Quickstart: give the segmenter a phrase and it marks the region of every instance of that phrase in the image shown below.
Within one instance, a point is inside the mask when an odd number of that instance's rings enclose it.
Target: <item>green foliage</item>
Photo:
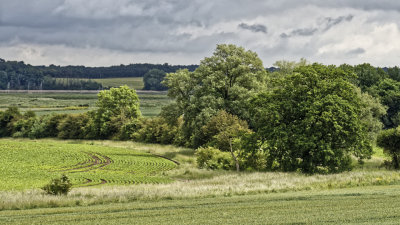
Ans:
[[[43,190],[48,194],[55,195],[66,195],[71,190],[72,186],[72,184],[69,179],[64,173],[61,177],[62,178],[56,178],[52,179],[50,183],[44,186],[42,189]]]
[[[143,76],[144,88],[144,90],[153,90],[160,91],[167,90],[167,87],[165,86],[161,83],[164,79],[166,74],[165,73],[164,71],[157,69],[151,69]]]
[[[124,138],[130,135],[133,127],[137,124],[138,120],[141,116],[141,113],[139,107],[139,99],[134,89],[131,89],[127,86],[122,86],[119,88],[113,88],[99,92],[98,97],[98,101],[95,103],[98,108],[94,116],[94,121],[95,129],[97,133],[97,138],[109,138],[113,136],[115,138]],[[128,127],[123,128],[126,123]]]
[[[164,83],[169,89],[168,95],[176,100],[179,109],[180,115],[184,115],[184,124],[183,129],[186,139],[190,141],[191,145],[196,147],[201,145],[202,141],[200,137],[201,127],[205,125],[211,117],[215,115],[220,110],[224,110],[229,113],[237,116],[241,119],[248,120],[249,118],[247,103],[251,96],[252,96],[265,86],[266,72],[257,54],[234,45],[218,45],[213,55],[202,60],[199,67],[193,72],[186,70],[181,70],[174,73],[167,74]]]
[[[28,137],[33,138],[34,138],[57,137],[59,132],[58,127],[62,120],[63,120],[68,116],[65,114],[52,114],[48,115],[45,115],[41,117],[36,119],[32,127],[28,136]]]
[[[219,169],[230,170],[234,168],[233,166],[234,164],[233,160],[231,156],[228,152],[223,152],[218,149],[211,147],[201,147],[197,149],[195,154],[197,158],[197,164],[199,168],[215,169]]]
[[[13,122],[18,120],[21,116],[21,113],[20,113],[18,108],[16,107],[9,107],[7,110],[1,113],[0,114],[0,137],[7,137],[12,135],[13,129]]]
[[[383,69],[374,67],[369,64],[365,63],[355,66],[354,67],[354,72],[356,73],[358,82],[357,85],[364,91],[368,88],[378,84],[378,83],[384,79],[388,76]]]
[[[29,133],[35,122],[36,118],[36,117],[35,113],[31,111],[27,111],[19,118],[14,120],[10,125],[12,126],[12,136],[15,137],[28,137]]]
[[[385,152],[385,153],[389,154],[392,158],[392,163],[395,169],[400,169],[400,127],[396,127],[398,128],[394,128],[382,131],[378,136],[377,140],[377,144],[378,146],[383,148]]]
[[[200,135],[202,141],[201,145],[206,145],[214,147],[223,151],[230,151],[230,145],[234,142],[240,141],[235,139],[241,139],[241,136],[251,132],[248,128],[247,122],[239,119],[237,116],[232,115],[228,113],[221,109],[216,115],[211,118],[207,124],[202,127]]]
[[[58,132],[58,137],[64,139],[82,139],[86,138],[87,132],[87,127],[86,127],[89,122],[90,118],[87,114],[69,114],[62,120],[60,122],[57,128]]]
[[[376,138],[378,134],[382,129],[383,127],[383,123],[381,122],[381,118],[386,115],[386,108],[380,103],[379,99],[373,97],[367,93],[366,92],[362,93],[361,92],[360,90],[357,90],[358,95],[361,101],[362,106],[361,108],[360,119],[361,121],[365,126],[368,132],[368,138],[374,142],[376,141]]]
[[[152,118],[145,118],[141,119],[139,125],[139,129],[133,134],[131,138],[135,141],[151,143],[170,144],[175,143],[175,138],[178,134],[179,130],[178,126],[169,124],[164,118],[160,117],[156,117]]]
[[[371,143],[367,136],[367,130],[361,121],[360,117],[362,105],[355,88],[348,80],[349,75],[342,70],[332,66],[325,66],[317,64],[309,66],[299,67],[294,73],[282,79],[279,87],[270,92],[265,92],[260,94],[251,101],[253,124],[258,135],[267,147],[267,168],[288,171],[294,171],[298,170],[308,173],[327,173],[338,172],[350,169],[351,163],[350,154],[354,154],[361,159],[369,157],[372,153]]]
[[[392,128],[397,127],[400,123],[400,82],[390,79],[384,79],[375,86],[370,88],[368,91],[372,95],[380,98],[381,103],[387,107],[387,114],[382,117],[382,121],[386,129],[387,128]]]

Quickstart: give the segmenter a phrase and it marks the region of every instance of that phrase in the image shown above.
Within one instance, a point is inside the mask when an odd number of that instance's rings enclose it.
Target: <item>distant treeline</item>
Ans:
[[[57,66],[53,65],[47,66],[35,66],[48,76],[59,78],[84,78],[91,79],[123,77],[143,77],[145,73],[152,69],[158,69],[168,73],[174,72],[179,69],[183,69],[187,68],[189,71],[193,71],[199,66],[195,65],[170,65],[166,63],[164,64],[151,64],[146,63],[142,64],[134,64],[124,65],[105,67],[96,67],[74,66]]]
[[[156,64],[135,64],[104,67],[67,66],[57,66],[53,65],[47,66],[34,66],[16,61],[7,61],[3,59],[0,59],[0,89],[33,90],[47,90],[66,89],[75,90],[79,89],[90,90],[94,90],[101,89],[103,85],[87,79],[102,78],[127,77],[143,77],[145,73],[152,69],[158,69],[167,73],[174,72],[179,69],[188,69],[189,71],[193,71],[199,66],[195,65],[190,65],[186,66],[182,65]],[[67,80],[63,80],[61,81],[53,78],[67,78]]]

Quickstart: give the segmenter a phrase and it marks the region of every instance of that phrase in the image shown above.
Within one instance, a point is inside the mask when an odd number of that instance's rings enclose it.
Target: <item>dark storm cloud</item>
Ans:
[[[241,23],[237,26],[240,28],[245,30],[249,30],[256,33],[258,32],[267,33],[267,27],[261,24],[256,24],[250,25],[245,23]]]

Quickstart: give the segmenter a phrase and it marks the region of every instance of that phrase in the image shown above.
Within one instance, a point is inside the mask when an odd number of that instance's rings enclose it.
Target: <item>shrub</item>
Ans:
[[[87,115],[88,114],[82,113],[84,114],[70,114],[65,117],[65,119],[61,121],[57,128],[59,129],[58,137],[64,139],[83,139],[86,137],[87,129],[85,129],[85,128],[88,123],[90,119]]]
[[[176,125],[172,125],[168,124],[164,118],[158,117],[153,118],[147,118],[141,119],[139,127],[140,127],[132,136],[132,140],[150,143],[173,144],[178,131],[178,127]]]
[[[69,179],[66,175],[62,175],[61,178],[56,178],[51,180],[51,182],[43,187],[42,190],[43,190],[48,194],[55,195],[59,195],[63,194],[65,195],[71,190],[72,186],[72,184]]]
[[[395,169],[400,169],[400,125],[399,127],[386,130],[382,131],[378,136],[377,140],[377,144],[378,146],[383,148],[385,152],[385,153],[389,154],[392,158],[392,164]]]
[[[222,169],[229,170],[235,168],[233,167],[234,163],[233,160],[229,152],[223,152],[218,149],[211,147],[201,147],[197,149],[195,154],[197,158],[197,164],[199,168],[216,169]]]

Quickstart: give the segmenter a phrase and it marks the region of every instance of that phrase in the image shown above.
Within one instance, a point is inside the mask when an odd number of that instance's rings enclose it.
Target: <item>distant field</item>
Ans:
[[[86,144],[78,144],[55,141],[38,141],[7,139],[2,139],[0,143],[0,171],[1,177],[0,190],[18,190],[38,188],[49,182],[51,178],[57,177],[64,173],[72,179],[73,186],[90,186],[102,184],[113,185],[148,183],[164,183],[172,180],[160,173],[175,168],[176,164],[173,162],[147,153],[135,151],[131,149],[101,146],[97,146]]]
[[[41,115],[53,113],[79,113],[94,109],[95,109],[95,103],[97,100],[97,93],[82,93],[76,92],[78,93],[0,93],[0,110],[3,111],[9,107],[14,106],[18,107],[21,111],[25,111],[29,110],[34,111],[37,115]],[[158,115],[162,107],[174,101],[168,97],[165,92],[148,92],[144,93],[139,91],[138,93],[140,101],[140,107],[143,116],[150,117]]]
[[[127,77],[125,78],[114,78],[96,79],[92,79],[92,80],[102,84],[104,88],[105,87],[118,87],[124,85],[126,85],[137,90],[139,90],[143,89],[144,86],[143,79],[142,77]]]
[[[142,77],[126,77],[124,78],[113,78],[95,79],[91,79],[91,80],[102,84],[104,88],[113,87],[118,87],[124,85],[126,85],[137,90],[139,90],[143,89],[144,86],[143,79]],[[60,82],[66,82],[66,78],[54,78]],[[83,80],[87,81],[89,79],[77,79],[79,80]]]
[[[209,198],[148,201],[136,201],[129,203],[119,203],[91,206],[80,206],[57,208],[48,208],[24,210],[12,210],[0,211],[0,224],[72,224],[76,225],[85,224],[104,224],[108,225],[117,224],[252,224],[399,224],[400,218],[400,186],[383,186],[381,187],[368,187],[321,191],[307,191],[291,193],[262,194],[246,196],[223,197]]]

